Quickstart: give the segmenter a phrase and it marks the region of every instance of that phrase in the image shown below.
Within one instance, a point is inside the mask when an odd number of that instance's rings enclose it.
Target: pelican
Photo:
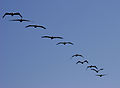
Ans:
[[[39,27],[45,29],[47,29],[43,26],[37,25],[29,25],[24,28],[32,27],[36,28]]]
[[[15,21],[24,22],[22,21],[30,22],[30,20],[20,19],[15,19],[13,20],[9,20],[11,21]]]
[[[21,17],[22,19],[22,15],[21,14],[17,12],[18,13],[5,13],[2,18],[3,18],[7,15],[11,15],[12,16],[17,15]]]
[[[58,38],[59,39],[63,39],[63,37],[59,37],[49,36],[43,36],[40,38],[50,38],[51,40],[54,39]]]
[[[60,42],[55,45],[63,44],[64,45],[69,44],[73,45],[73,43],[71,42]]]

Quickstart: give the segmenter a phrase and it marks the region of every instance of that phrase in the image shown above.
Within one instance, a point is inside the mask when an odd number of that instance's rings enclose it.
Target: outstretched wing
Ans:
[[[84,62],[88,63],[88,61],[86,59]]]
[[[97,66],[91,66],[93,67],[97,69],[98,69]]]
[[[65,43],[73,45],[73,43],[71,42],[67,42]]]
[[[78,61],[77,63],[76,61],[76,64],[80,63],[83,64],[83,62],[82,61]]]
[[[81,61],[77,61],[79,62],[76,62],[76,64],[81,63]]]
[[[22,15],[19,13],[14,13],[14,15],[19,15],[22,19]]]
[[[102,76],[100,75],[95,75],[98,76]]]
[[[43,26],[38,26],[36,27],[42,27],[40,28],[47,29]]]
[[[95,69],[90,69],[92,70],[98,73],[99,72]]]
[[[54,38],[63,39],[63,37],[52,37]]]
[[[63,42],[60,42],[55,45],[63,44]]]
[[[7,15],[11,15],[11,13],[5,13],[2,18],[3,18]]]
[[[73,57],[77,56],[75,55],[71,56]]]
[[[29,26],[25,26],[25,28],[30,27],[35,27],[32,25],[27,25]]]
[[[97,74],[99,75],[95,75],[101,77],[106,75],[108,74]]]
[[[19,20],[30,22],[30,20],[21,19]]]
[[[102,68],[100,70],[99,68],[99,72],[101,70],[105,70]]]
[[[85,57],[82,55],[77,55],[79,56],[83,58]]]
[[[86,70],[89,68],[91,68],[91,66],[87,66]]]
[[[43,36],[40,38],[52,38],[49,36]]]

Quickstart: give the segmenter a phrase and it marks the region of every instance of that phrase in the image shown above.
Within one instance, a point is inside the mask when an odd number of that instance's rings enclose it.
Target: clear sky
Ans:
[[[120,5],[120,0],[1,0],[0,7],[1,8],[0,15],[0,88],[84,88],[120,88],[120,68],[119,70],[120,64]],[[98,66],[98,68],[104,68],[104,71],[99,72],[107,75],[101,78],[95,76],[96,74],[94,71],[86,70],[87,63],[82,65],[80,64],[77,65],[75,64],[77,60],[85,60],[82,58],[78,58],[70,59],[71,56],[77,53],[82,54],[88,60],[90,64]],[[19,18],[18,16],[6,16],[3,20],[2,17],[6,12],[20,12],[24,19],[32,20],[32,22],[22,22],[24,23],[8,21],[8,20]],[[57,36],[61,36],[65,39],[62,40],[58,39],[53,40],[47,39],[43,39],[40,37],[44,35]],[[34,24],[46,26],[46,30],[39,28],[36,29],[32,28],[26,28],[24,27],[30,24]],[[59,45],[55,44],[62,41],[69,41],[74,43],[74,45],[65,45],[67,46]]]

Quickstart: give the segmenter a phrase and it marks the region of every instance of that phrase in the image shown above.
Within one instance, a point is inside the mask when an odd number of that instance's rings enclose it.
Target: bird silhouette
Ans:
[[[36,28],[39,27],[45,29],[47,29],[43,26],[37,25],[29,25],[24,28],[32,27]]]
[[[12,16],[17,15],[21,17],[22,19],[22,15],[19,13],[5,13],[2,18],[3,18],[7,15],[11,15]]]
[[[80,56],[80,57],[84,58],[84,56],[80,54],[76,54],[71,57],[76,57]]]
[[[87,70],[89,68],[94,68],[98,69],[97,66],[89,65],[91,66],[87,66]]]
[[[59,37],[49,36],[43,36],[40,38],[50,38],[51,40],[54,39],[63,39],[63,37]]]
[[[108,74],[97,74],[99,75],[95,75],[101,77],[106,75]]]
[[[78,64],[79,63],[84,64],[85,62],[88,63],[88,61],[86,60],[83,61],[79,61],[75,63]]]
[[[60,42],[55,45],[63,44],[64,45],[69,44],[73,45],[73,43],[71,42]]]
[[[9,20],[11,21],[15,21],[24,22],[22,21],[30,22],[30,20],[20,19],[15,19],[13,20]]]
[[[103,70],[103,68],[98,70],[94,69],[90,69],[96,72],[97,73],[102,70]]]

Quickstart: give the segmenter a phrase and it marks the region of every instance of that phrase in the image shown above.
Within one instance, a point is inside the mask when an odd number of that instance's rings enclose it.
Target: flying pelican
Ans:
[[[51,40],[54,39],[58,38],[59,39],[63,39],[63,37],[59,37],[49,36],[43,36],[40,38],[50,38]]]
[[[108,74],[98,74],[100,75],[95,75],[101,77],[106,75]]]
[[[80,56],[80,57],[84,58],[84,56],[80,54],[76,54],[71,57],[76,57]]]
[[[71,42],[60,42],[55,45],[63,44],[64,45],[69,44],[73,45],[73,43]]]
[[[89,65],[91,66],[87,66],[87,70],[89,68],[94,68],[98,69],[97,66]]]
[[[35,28],[39,27],[45,29],[47,29],[43,26],[37,25],[29,25],[24,28],[30,27],[34,27]]]
[[[2,18],[3,18],[7,15],[12,15],[10,16],[19,15],[22,19],[22,15],[19,13],[5,13]]]
[[[104,69],[102,68],[98,70],[94,69],[90,69],[96,72],[97,73],[102,70]]]
[[[80,63],[83,64],[86,62],[87,63],[89,62],[86,60],[82,61],[78,61],[76,64]]]
[[[20,19],[15,19],[13,20],[9,20],[11,21],[15,21],[24,22],[22,21],[30,22],[30,20]]]

